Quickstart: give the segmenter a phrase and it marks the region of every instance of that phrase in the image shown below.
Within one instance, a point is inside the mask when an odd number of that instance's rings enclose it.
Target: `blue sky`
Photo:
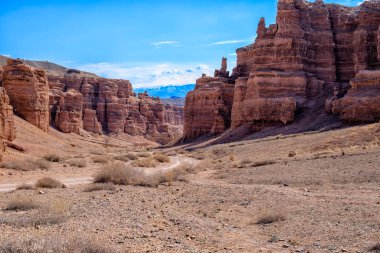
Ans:
[[[275,22],[276,0],[217,0],[212,1],[164,0],[159,1],[139,0],[124,1],[110,0],[38,0],[2,0],[0,11],[0,54],[18,58],[38,60],[47,60],[70,67],[90,71],[106,77],[129,79],[137,87],[148,87],[161,85],[193,83],[203,73],[212,74],[214,69],[220,65],[221,56],[227,56],[229,63],[231,69],[236,62],[235,49],[250,44],[254,38],[258,21],[263,15],[267,20],[267,24]],[[326,1],[354,6],[361,1],[353,0]]]

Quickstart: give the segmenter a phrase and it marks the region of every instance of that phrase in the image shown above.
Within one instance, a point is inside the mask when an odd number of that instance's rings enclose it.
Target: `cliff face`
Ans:
[[[143,93],[136,96],[132,89],[131,83],[126,80],[121,80],[82,76],[79,71],[70,70],[63,76],[49,75],[51,120],[62,132],[78,132],[82,128],[88,131],[96,133],[115,133],[113,134],[126,133],[132,135],[140,135],[150,140],[165,144],[173,140],[182,135],[181,127],[183,123],[182,116],[182,110],[172,106],[164,106],[160,99],[151,97]]]
[[[0,107],[0,113],[5,121],[0,123],[3,128],[2,134],[8,139],[12,139],[14,135],[14,126],[10,121],[12,109],[6,102],[10,102],[13,107],[14,112],[27,121],[45,131],[49,130],[49,124],[53,125],[63,132],[68,133],[80,133],[80,128],[95,133],[106,133],[138,135],[150,140],[165,144],[181,136],[183,121],[183,108],[176,106],[164,105],[159,98],[153,98],[143,93],[136,96],[129,81],[102,78],[89,75],[76,70],[67,70],[65,74],[46,74],[43,70],[31,68],[19,60],[9,59],[7,65],[2,68],[0,74],[4,91],[0,89]]]
[[[4,68],[2,84],[8,95],[10,100],[10,104],[13,106],[14,112],[27,121],[43,130],[47,132],[49,128],[49,88],[44,70],[37,70],[23,64],[23,62],[18,60],[9,59],[6,66]]]
[[[259,130],[268,126],[291,123],[295,119],[297,110],[306,111],[318,103],[327,99],[326,106],[327,111],[339,114],[342,119],[349,121],[373,121],[380,118],[375,104],[379,104],[378,73],[375,69],[380,69],[380,35],[379,31],[380,17],[380,1],[367,1],[357,7],[346,7],[334,4],[324,4],[322,0],[318,0],[312,3],[302,0],[279,0],[276,23],[267,27],[263,17],[259,22],[256,39],[254,43],[245,47],[237,49],[237,65],[230,76],[225,67],[225,58],[223,61],[221,70],[215,71],[215,77],[226,86],[234,88],[231,114],[218,114],[223,120],[217,117],[209,117],[209,122],[197,127],[204,130],[191,133],[192,129],[188,127],[192,123],[203,108],[202,102],[194,102],[193,95],[188,96],[185,107],[185,124],[184,135],[195,137],[211,131],[206,130],[218,122],[232,122],[229,127],[236,128],[249,122],[254,130]],[[203,97],[215,93],[211,90],[203,90]],[[200,84],[195,89],[193,94],[202,89]]]

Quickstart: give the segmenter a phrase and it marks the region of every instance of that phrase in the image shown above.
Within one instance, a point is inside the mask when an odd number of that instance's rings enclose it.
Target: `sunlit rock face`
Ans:
[[[66,75],[62,76],[49,75],[50,95],[50,108],[52,121],[62,132],[78,132],[82,128],[90,132],[97,133],[109,133],[118,134],[125,133],[136,136],[142,136],[147,139],[163,144],[169,143],[182,135],[183,113],[183,108],[168,105],[164,105],[160,99],[151,97],[147,94],[143,93],[136,95],[133,91],[131,83],[127,80],[109,79],[97,77],[87,77],[82,75],[80,71],[69,71]]]
[[[194,138],[207,133],[217,133],[228,128],[235,128],[249,123],[256,130],[275,125],[292,123],[297,115],[297,110],[307,109],[317,100],[326,100],[326,110],[339,115],[342,119],[350,122],[357,121],[373,121],[379,119],[377,103],[379,92],[377,75],[380,68],[380,35],[379,31],[380,17],[380,1],[366,1],[358,7],[346,7],[334,4],[326,4],[320,0],[310,3],[303,0],[278,0],[276,24],[267,26],[263,17],[259,22],[255,42],[245,47],[237,49],[237,65],[230,76],[227,70],[225,57],[223,58],[221,69],[215,71],[214,78],[204,76],[198,81],[194,91],[188,94],[185,107],[184,136]],[[234,90],[233,95],[233,104],[223,97],[221,89],[225,89],[228,94],[232,86]],[[209,83],[214,83],[213,88],[207,88]],[[211,98],[211,102],[205,101],[206,97]],[[224,122],[224,128],[220,127]]]

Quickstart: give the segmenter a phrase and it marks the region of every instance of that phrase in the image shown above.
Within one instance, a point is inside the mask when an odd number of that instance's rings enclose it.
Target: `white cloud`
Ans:
[[[174,45],[178,46],[179,44],[179,42],[177,41],[158,41],[156,42],[151,42],[150,44],[155,46],[158,47],[165,45]]]
[[[227,55],[231,56],[237,56],[237,54],[235,53],[231,53]]]
[[[250,42],[250,40],[227,40],[225,41],[221,41],[212,43],[212,45],[221,45],[232,44],[236,44]]]
[[[100,63],[95,64],[89,64],[77,67],[78,69],[96,74],[107,78],[124,79],[130,80],[134,87],[152,87],[163,86],[171,84],[173,85],[192,84],[204,73],[209,75],[213,73],[213,71],[207,64],[188,64],[184,65],[170,64],[146,64],[141,67],[130,67],[122,64]]]

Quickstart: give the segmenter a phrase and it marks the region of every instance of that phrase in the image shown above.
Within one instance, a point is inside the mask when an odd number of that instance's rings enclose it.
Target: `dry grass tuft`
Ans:
[[[136,154],[138,155],[136,156],[143,157],[149,157],[152,155],[150,153],[146,152],[141,152]]]
[[[256,221],[255,219],[254,224],[269,224],[280,221],[284,221],[286,218],[285,212],[283,208],[270,208],[266,207],[259,209],[259,210],[257,214]]]
[[[18,185],[16,188],[16,190],[34,190],[37,188],[33,185],[29,184],[20,184],[22,185]]]
[[[153,168],[157,166],[157,160],[151,157],[148,157],[144,158],[137,160],[132,163],[132,165],[138,167]]]
[[[26,160],[20,160],[4,162],[1,165],[1,167],[8,169],[16,170],[21,171],[30,171],[38,169],[46,170],[50,169],[51,165],[50,163],[45,160],[42,159],[38,160],[24,159]]]
[[[122,154],[114,156],[113,158],[116,160],[127,162],[131,160],[134,161],[132,160],[137,160],[138,158],[138,156],[132,153],[128,153],[126,154]]]
[[[36,182],[35,186],[38,188],[62,188],[63,186],[63,184],[57,180],[54,179],[49,177],[43,177]]]
[[[91,184],[85,187],[84,192],[103,191],[114,191],[116,188],[113,184],[109,183],[105,183],[107,184]]]
[[[192,153],[188,155],[188,157],[193,158],[199,160],[204,160],[206,158],[204,154],[199,152],[195,152],[197,153]]]
[[[82,168],[86,167],[87,163],[85,159],[71,159],[73,160],[69,160],[68,163],[71,166],[75,167]]]
[[[162,183],[168,182],[170,186],[172,182],[180,180],[180,179],[184,181],[183,175],[185,174],[185,171],[181,169],[172,170],[167,172],[157,173],[145,173],[143,169],[137,168],[132,167],[121,162],[114,162],[104,166],[95,174],[94,179],[94,183],[112,183],[118,185],[129,185],[140,186],[155,187]]]
[[[33,209],[35,209],[39,206],[34,200],[29,198],[17,196],[19,197],[15,198],[8,202],[4,210],[9,211],[25,211]]]
[[[104,155],[101,155],[93,157],[93,162],[98,163],[105,164],[109,162],[110,160],[108,156]]]
[[[296,156],[296,152],[294,151],[290,151],[288,155],[288,157],[295,157]]]
[[[47,252],[64,253],[70,252],[77,253],[107,253],[118,252],[116,250],[106,246],[97,239],[95,238],[88,239],[80,238],[68,237],[64,237],[47,237],[43,238],[39,237],[30,237],[20,239],[4,240],[0,241],[0,252],[7,253],[49,253]]]
[[[170,161],[170,157],[167,155],[162,153],[158,153],[154,155],[153,158],[157,161],[161,163],[169,163]]]
[[[43,158],[48,161],[51,162],[57,162],[57,163],[61,161],[62,159],[59,155],[55,154],[48,154],[43,157]]]

